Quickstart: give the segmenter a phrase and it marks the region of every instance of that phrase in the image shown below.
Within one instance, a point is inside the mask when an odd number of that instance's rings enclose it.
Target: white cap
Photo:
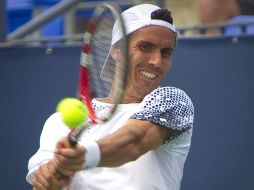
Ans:
[[[177,35],[177,31],[174,25],[166,21],[157,19],[152,19],[151,17],[151,13],[161,8],[155,5],[149,4],[141,4],[132,7],[128,9],[121,13],[121,15],[123,19],[126,32],[127,36],[128,35],[142,28],[149,26],[161,26],[167,28],[171,31],[175,33],[176,37]],[[118,31],[121,31],[120,26],[117,21],[116,21],[113,27],[112,34],[111,45],[113,45],[122,38],[122,33]],[[114,64],[110,54],[111,52],[111,48],[102,69],[101,76],[102,79],[108,80],[104,75],[109,68],[113,64]]]
[[[177,33],[174,24],[170,24],[170,23],[163,20],[156,19],[152,19],[150,14],[156,10],[161,9],[160,7],[150,4],[142,4],[140,5],[134,6],[124,11],[121,15],[123,19],[127,35],[132,33],[137,30],[143,28],[147,26],[155,25],[156,26],[162,26],[167,28],[175,33]],[[121,33],[117,32],[119,31],[119,24],[116,22],[113,27],[112,35],[112,39],[111,43],[112,45],[116,43],[117,41],[121,39]]]

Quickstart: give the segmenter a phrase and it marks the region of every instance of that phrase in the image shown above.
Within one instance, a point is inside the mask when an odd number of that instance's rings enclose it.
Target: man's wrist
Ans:
[[[79,143],[86,148],[85,157],[85,161],[83,165],[82,164],[82,169],[88,169],[96,167],[100,162],[100,155],[101,157],[100,149],[98,143],[94,140],[89,140]]]

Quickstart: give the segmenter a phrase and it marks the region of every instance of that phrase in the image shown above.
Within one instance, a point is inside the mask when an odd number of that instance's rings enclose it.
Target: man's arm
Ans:
[[[133,161],[150,150],[154,149],[161,145],[165,140],[169,138],[170,133],[170,129],[165,127],[154,124],[152,122],[132,119],[129,119],[124,125],[123,127],[118,130],[114,133],[105,137],[97,142],[99,145],[101,153],[101,160],[99,166],[104,167],[114,167],[119,166],[128,162]]]
[[[115,167],[120,166],[128,162],[135,160],[139,157],[144,154],[150,150],[154,149],[161,145],[165,140],[169,138],[170,133],[170,129],[159,125],[151,123],[153,122],[130,119],[119,129],[114,133],[103,138],[98,141],[97,142],[100,148],[101,153],[101,157],[99,167]],[[39,187],[43,187],[50,190],[53,184],[56,187],[51,189],[58,189],[68,180],[58,180],[62,178],[56,177],[56,172],[60,172],[60,173],[70,177],[74,175],[75,171],[80,170],[84,157],[85,149],[79,145],[75,148],[62,145],[67,143],[67,138],[63,138],[65,139],[60,140],[56,148],[55,158],[47,164],[43,165],[36,173],[36,177],[34,182],[34,186]]]
[[[165,140],[169,138],[171,131],[169,128],[154,124],[152,122],[133,119],[129,119],[123,126],[115,132],[97,141],[98,145],[99,145],[101,158],[100,159],[99,167],[115,167],[120,166],[128,162],[133,161],[150,150],[154,149],[161,145]],[[62,174],[70,176],[74,175],[74,171],[80,169],[82,165],[82,156],[86,150],[84,151],[80,148],[62,148],[58,146],[55,157],[56,158],[57,168]],[[66,139],[63,139],[62,142],[57,143],[60,144],[66,141]],[[74,161],[75,159],[79,159],[79,161]]]

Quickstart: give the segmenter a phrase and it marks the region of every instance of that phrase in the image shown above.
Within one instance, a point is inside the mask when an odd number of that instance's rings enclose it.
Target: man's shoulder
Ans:
[[[143,104],[146,103],[157,103],[162,102],[160,103],[174,102],[178,102],[183,103],[183,102],[191,104],[192,107],[193,105],[193,104],[190,97],[189,97],[185,91],[179,88],[171,86],[166,86],[164,87],[160,87],[154,90],[145,97],[142,102]]]

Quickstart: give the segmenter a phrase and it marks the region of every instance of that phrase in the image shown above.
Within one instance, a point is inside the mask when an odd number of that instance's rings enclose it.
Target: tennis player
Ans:
[[[55,190],[66,187],[71,190],[78,190],[82,189],[95,190],[179,190],[183,173],[184,165],[190,148],[194,113],[194,108],[190,99],[183,90],[173,87],[160,87],[161,81],[171,68],[172,64],[172,57],[177,41],[177,33],[170,11],[150,4],[141,4],[128,9],[121,14],[125,21],[130,42],[129,51],[129,69],[128,82],[125,92],[123,103],[118,108],[117,112],[110,121],[102,125],[95,125],[84,132],[78,145],[72,148],[64,147],[69,130],[62,122],[58,113],[53,114],[46,122],[41,135],[39,150],[29,159],[27,181],[33,185],[33,190]],[[110,100],[103,101],[93,100],[94,109],[101,115],[110,105]],[[113,59],[117,60],[117,52],[112,48],[110,53]],[[113,31],[112,42],[119,40]],[[105,68],[111,63],[106,63]]]

